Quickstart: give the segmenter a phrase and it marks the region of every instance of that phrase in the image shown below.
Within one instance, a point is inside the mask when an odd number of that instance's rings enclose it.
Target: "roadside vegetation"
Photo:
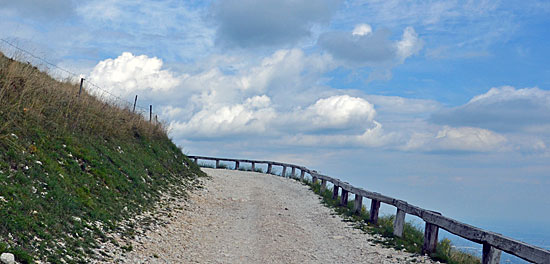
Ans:
[[[322,197],[322,201],[327,207],[331,208],[338,214],[344,217],[345,221],[352,222],[356,228],[360,229],[367,233],[374,235],[372,242],[384,245],[399,250],[404,250],[411,253],[421,254],[424,234],[422,227],[410,222],[405,223],[402,238],[393,235],[393,226],[395,215],[390,215],[380,216],[376,225],[369,222],[370,214],[363,204],[360,214],[355,214],[353,210],[354,206],[354,201],[349,199],[347,206],[340,206],[339,202],[341,198],[339,195],[337,199],[332,198],[333,194],[332,189],[327,188],[322,192],[320,183],[313,184],[310,180],[305,180],[304,183],[310,186],[311,190]],[[435,253],[430,256],[432,259],[446,263],[455,264],[471,264],[482,263],[479,258],[470,254],[460,251],[452,247],[451,241],[446,238],[438,242]]]
[[[38,260],[56,263],[65,262],[70,263],[85,262],[93,253],[98,244],[109,239],[105,234],[115,231],[123,221],[153,208],[163,195],[183,196],[196,182],[197,177],[204,176],[197,165],[188,159],[168,138],[165,127],[160,123],[150,123],[140,114],[133,113],[131,109],[95,97],[84,90],[78,97],[79,85],[68,82],[59,82],[31,65],[7,58],[0,52],[0,253],[8,252],[14,254],[19,263],[33,263]]]

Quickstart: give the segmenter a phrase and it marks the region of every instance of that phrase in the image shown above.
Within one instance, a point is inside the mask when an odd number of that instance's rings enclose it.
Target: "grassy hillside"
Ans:
[[[85,92],[78,98],[78,85],[56,81],[29,64],[18,62],[7,58],[0,53],[0,252],[10,252],[15,254],[17,260],[24,263],[42,260],[53,262],[80,262],[91,253],[98,239],[106,239],[105,233],[114,230],[121,221],[151,208],[163,193],[169,192],[175,195],[183,195],[196,178],[203,175],[197,166],[185,157],[167,136],[162,124],[152,124],[128,110],[103,102]]]

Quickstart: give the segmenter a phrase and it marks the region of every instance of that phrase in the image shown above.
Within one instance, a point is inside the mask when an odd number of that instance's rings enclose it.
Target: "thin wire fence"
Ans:
[[[57,76],[57,79],[64,80],[75,83],[80,81],[82,85],[82,89],[86,89],[87,92],[95,96],[101,100],[110,104],[126,109],[130,109],[137,113],[145,116],[153,121],[152,105],[144,106],[136,103],[137,99],[137,94],[135,101],[131,101],[124,99],[108,90],[86,79],[83,74],[77,74],[59,66],[27,50],[20,47],[5,39],[0,38],[0,41],[17,51],[10,55],[11,58],[16,58],[20,57],[21,53],[25,54],[43,64],[47,65],[44,70],[46,71],[55,78],[52,68],[65,74],[67,76]],[[156,121],[158,118],[157,114],[154,114]],[[2,48],[1,51],[5,51],[7,49]],[[147,117],[148,111],[150,116]]]

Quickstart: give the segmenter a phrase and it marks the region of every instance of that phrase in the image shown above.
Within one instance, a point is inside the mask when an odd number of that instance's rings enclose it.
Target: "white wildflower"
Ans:
[[[7,203],[7,200],[2,196],[0,196],[0,201],[6,203]]]
[[[37,192],[37,189],[33,186],[32,185],[31,190],[33,194]]]
[[[42,162],[37,160],[37,161],[34,162],[37,164],[42,165],[43,163]]]
[[[26,166],[25,165],[24,170],[29,170],[29,168],[30,167]]]
[[[14,137],[12,138],[18,139],[18,136],[13,133],[10,134],[10,136]]]

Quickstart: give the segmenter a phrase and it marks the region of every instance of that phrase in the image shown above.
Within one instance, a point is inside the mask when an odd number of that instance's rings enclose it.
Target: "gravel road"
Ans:
[[[174,210],[164,226],[157,226],[131,242],[133,250],[114,259],[118,262],[131,263],[433,263],[424,257],[383,247],[369,242],[371,236],[353,228],[321,203],[319,197],[310,191],[308,187],[296,181],[275,176],[251,172],[227,170],[203,169],[212,178],[204,180],[204,188],[194,191],[186,202],[178,200],[184,210]]]

